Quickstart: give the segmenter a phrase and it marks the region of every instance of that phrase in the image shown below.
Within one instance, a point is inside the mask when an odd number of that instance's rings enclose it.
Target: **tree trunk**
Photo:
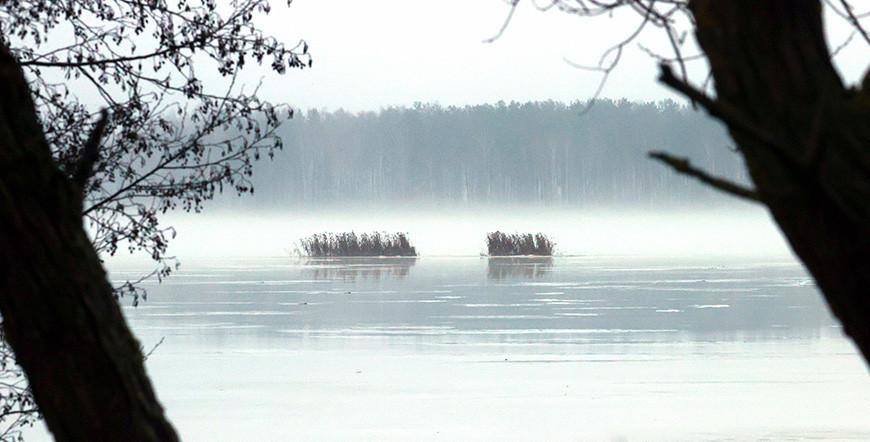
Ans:
[[[0,48],[0,269],[0,309],[7,338],[27,376],[36,401],[50,430],[58,441],[173,441],[179,438],[165,417],[146,374],[140,347],[127,326],[100,261],[85,232],[81,215],[82,197],[80,188],[58,169],[53,161],[35,110],[29,87],[20,68],[6,47]]]
[[[742,121],[723,118],[739,147],[761,200],[767,206],[796,254],[809,270],[833,311],[866,360],[870,362],[870,89],[854,90],[845,88],[831,61],[823,30],[821,5],[819,0],[690,0],[690,7],[696,21],[696,36],[710,63],[719,105],[742,117]]]

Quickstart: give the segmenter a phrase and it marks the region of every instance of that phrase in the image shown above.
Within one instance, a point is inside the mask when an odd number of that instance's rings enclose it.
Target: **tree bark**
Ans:
[[[696,23],[696,36],[710,63],[719,105],[738,112],[751,126],[723,118],[742,153],[760,199],[768,208],[796,254],[812,275],[832,310],[867,361],[870,362],[870,187],[870,89],[853,90],[845,87],[831,61],[823,30],[821,2],[817,0],[691,0],[689,4]]]
[[[22,71],[6,47],[0,48],[0,269],[0,309],[7,338],[27,376],[36,401],[50,430],[58,441],[173,441],[179,439],[164,414],[146,374],[139,344],[129,330],[98,257],[83,227],[81,189],[54,164],[35,110],[30,90]]]

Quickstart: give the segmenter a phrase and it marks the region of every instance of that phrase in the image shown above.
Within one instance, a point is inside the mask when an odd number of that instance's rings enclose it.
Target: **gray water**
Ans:
[[[283,257],[185,262],[184,269],[163,283],[150,285],[148,301],[136,308],[124,308],[146,351],[162,340],[146,363],[168,414],[186,440],[761,440],[870,440],[870,380],[865,366],[828,312],[806,272],[792,260],[667,259],[611,257],[503,258],[452,258],[303,260]],[[114,270],[115,279],[136,274],[140,269]]]

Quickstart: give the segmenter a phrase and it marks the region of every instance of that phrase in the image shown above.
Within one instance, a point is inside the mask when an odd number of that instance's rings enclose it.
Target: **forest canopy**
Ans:
[[[271,207],[330,202],[426,201],[456,203],[523,203],[536,202],[573,205],[610,205],[678,203],[698,201],[716,194],[716,201],[729,201],[712,190],[688,182],[688,178],[670,173],[646,157],[648,150],[665,150],[688,157],[719,176],[745,182],[745,172],[722,127],[706,115],[671,101],[652,103],[598,100],[590,108],[587,102],[561,103],[555,101],[488,104],[458,107],[420,104],[409,107],[391,107],[376,112],[316,111],[301,112],[278,130],[285,149],[273,162],[256,164],[255,185],[258,194],[249,201],[223,201],[223,203]]]

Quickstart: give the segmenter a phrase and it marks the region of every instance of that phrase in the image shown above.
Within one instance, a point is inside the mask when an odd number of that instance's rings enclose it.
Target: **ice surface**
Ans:
[[[870,383],[866,368],[825,307],[799,265],[722,259],[672,261],[619,257],[555,257],[547,273],[503,273],[494,284],[485,258],[429,259],[421,258],[406,272],[384,272],[377,278],[346,278],[339,261],[330,272],[313,274],[309,264],[288,258],[191,261],[164,284],[152,286],[144,306],[123,310],[146,349],[166,337],[146,363],[166,411],[186,441],[379,440],[591,440],[614,441],[776,440],[870,440]],[[28,440],[48,440],[43,428],[28,433]]]

